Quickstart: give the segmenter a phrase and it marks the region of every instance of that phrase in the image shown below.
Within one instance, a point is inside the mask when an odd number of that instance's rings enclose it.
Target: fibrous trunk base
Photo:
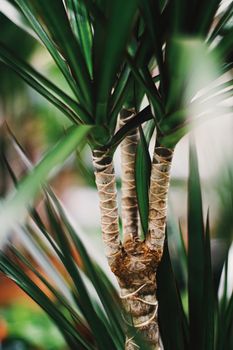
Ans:
[[[106,151],[95,151],[93,157],[93,161],[95,168],[96,183],[99,192],[101,216],[101,222],[103,237],[106,253],[111,269],[116,276],[121,290],[121,296],[127,315],[126,320],[126,324],[134,327],[149,346],[150,349],[157,350],[162,350],[158,326],[158,307],[156,295],[156,276],[157,268],[162,256],[165,233],[165,229],[167,210],[167,196],[170,179],[170,172],[173,150],[162,147],[156,147],[154,153],[152,167],[149,200],[149,231],[146,240],[143,242],[137,239],[133,239],[134,235],[129,235],[131,238],[130,250],[127,240],[122,242],[120,240],[115,179],[114,170],[111,158]],[[126,341],[125,350],[138,349],[135,338],[129,336]]]

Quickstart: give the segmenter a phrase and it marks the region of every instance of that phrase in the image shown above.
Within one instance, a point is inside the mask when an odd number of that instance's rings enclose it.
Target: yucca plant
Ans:
[[[75,230],[61,204],[52,191],[47,189],[43,200],[46,213],[46,225],[36,209],[30,209],[30,219],[27,225],[16,228],[23,246],[18,246],[12,241],[6,245],[0,256],[0,270],[10,277],[30,296],[34,299],[51,318],[62,334],[68,347],[72,349],[103,349],[107,347],[113,349],[120,349],[124,347],[125,326],[123,313],[116,291],[99,265],[90,257],[80,237],[85,238],[81,232]],[[174,238],[174,231],[180,247],[178,262],[183,275],[188,277],[184,287],[178,287],[177,276],[173,271],[168,248],[166,241],[164,254],[158,272],[159,323],[164,349],[230,349],[232,345],[231,331],[233,324],[232,296],[227,296],[227,276],[225,272],[223,293],[218,295],[219,281],[214,284],[211,260],[210,243],[209,212],[204,224],[199,173],[195,148],[191,147],[190,152],[188,189],[188,252],[183,243],[183,235],[179,233],[175,220],[170,217],[167,232],[168,241]],[[141,348],[147,349],[147,345],[131,329],[135,344],[140,344]],[[231,234],[231,222],[224,222],[218,230],[225,230],[225,236]],[[6,164],[15,183],[18,181],[5,157]],[[188,294],[189,308],[182,303],[181,297]],[[37,187],[33,174],[29,174],[25,181],[29,184],[33,181]],[[227,250],[224,258],[226,266],[220,265],[217,270],[227,270]],[[18,183],[19,192],[24,192],[23,184]],[[92,283],[94,290],[87,283],[87,278]],[[87,247],[92,252],[91,242]],[[37,267],[38,263],[42,268],[43,273]],[[16,144],[18,152],[21,148]],[[227,189],[231,191],[231,183]],[[17,140],[13,139],[14,145]]]
[[[190,125],[201,119],[200,114],[216,112],[229,112],[229,108],[221,106],[221,102],[231,94],[226,88],[232,86],[232,79],[219,83],[217,79],[232,68],[232,3],[222,11],[217,13],[221,0],[211,2],[194,0],[188,4],[181,1],[110,1],[46,1],[14,0],[14,4],[20,15],[27,19],[28,23],[17,21],[25,29],[34,34],[50,53],[69,86],[71,93],[66,93],[23,61],[4,44],[0,44],[0,59],[41,94],[56,106],[79,127],[73,126],[52,154],[34,170],[39,180],[46,178],[49,161],[51,167],[69,154],[86,135],[93,155],[93,163],[100,202],[102,232],[106,255],[111,269],[116,276],[121,290],[120,294],[130,318],[127,322],[139,330],[146,342],[154,350],[162,347],[159,334],[157,312],[158,308],[156,274],[163,252],[167,211],[167,196],[170,179],[170,170],[175,145],[188,130]],[[122,150],[122,209],[123,239],[120,238],[119,219],[113,157],[115,151],[120,142]],[[15,199],[16,203],[22,199],[26,205],[33,196],[28,192],[26,197],[21,195],[31,181],[24,181]],[[152,163],[147,149],[155,127],[156,137]],[[126,349],[137,348],[134,338],[129,335],[126,340]],[[201,78],[209,64],[217,67],[217,71]],[[141,110],[140,105],[145,94],[150,104]],[[199,109],[194,118],[187,118],[193,107]],[[116,131],[117,119],[120,112],[120,129]],[[142,231],[137,217],[139,211]],[[190,317],[190,325],[197,320]],[[13,202],[9,198],[6,208]],[[142,129],[142,124],[149,120],[146,124]]]

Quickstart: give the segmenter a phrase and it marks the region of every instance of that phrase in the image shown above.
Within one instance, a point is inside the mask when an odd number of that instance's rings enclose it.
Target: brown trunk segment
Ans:
[[[101,221],[102,230],[106,253],[111,269],[116,276],[121,290],[121,297],[126,311],[130,314],[129,323],[134,325],[143,336],[153,350],[157,350],[161,349],[157,318],[156,277],[157,268],[162,256],[165,233],[165,226],[167,211],[167,195],[170,178],[170,172],[173,150],[162,147],[155,147],[152,166],[150,192],[149,198],[150,202],[149,207],[149,231],[147,239],[143,241],[136,240],[129,251],[127,248],[127,240],[122,244],[120,240],[118,221],[118,214],[116,196],[116,190],[114,170],[111,157],[108,156],[108,152],[100,151],[93,152],[93,161],[95,169],[96,182],[100,199]],[[133,339],[126,339],[126,350],[138,349]]]
[[[171,164],[173,156],[173,150],[168,148],[162,147],[155,147],[154,152],[152,165],[150,186],[149,197],[149,230],[147,240],[147,242],[152,249],[156,251],[158,255],[160,255],[159,261],[161,260],[163,249],[165,234],[165,230],[167,211],[167,197],[170,180],[170,172]]]
[[[97,150],[93,152],[93,162],[95,173],[95,178],[98,191],[99,197],[101,216],[101,224],[103,240],[105,249],[105,253],[109,263],[110,267],[115,266],[114,262],[117,255],[119,255],[121,245],[119,231],[118,215],[117,200],[117,196],[115,174],[112,159],[108,154],[108,151]]]
[[[138,129],[133,129],[124,139],[121,143],[121,163],[122,175],[121,179],[122,185],[121,189],[122,195],[121,203],[122,213],[122,217],[123,235],[124,245],[125,249],[130,251],[133,247],[134,242],[138,241],[139,237],[138,232],[138,208],[136,191],[135,176],[135,162],[136,152],[139,136]],[[122,109],[120,116],[120,127],[124,126],[135,114],[135,109],[130,110]]]

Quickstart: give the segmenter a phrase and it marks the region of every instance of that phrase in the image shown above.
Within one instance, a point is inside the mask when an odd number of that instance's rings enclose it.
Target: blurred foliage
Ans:
[[[233,237],[233,224],[232,220],[233,204],[233,194],[232,190],[228,190],[233,188],[233,168],[230,160],[226,159],[223,166],[221,168],[221,174],[222,175],[218,174],[216,187],[215,188],[218,195],[218,211],[219,209],[218,215],[215,233],[217,238],[223,238],[226,242],[228,247],[232,241]]]
[[[41,310],[26,304],[15,304],[5,309],[0,309],[1,315],[7,323],[8,329],[8,335],[11,339],[11,336],[20,338],[24,339],[30,343],[44,349],[52,350],[56,350],[64,348],[64,341],[60,334],[60,333],[45,313],[41,311]]]

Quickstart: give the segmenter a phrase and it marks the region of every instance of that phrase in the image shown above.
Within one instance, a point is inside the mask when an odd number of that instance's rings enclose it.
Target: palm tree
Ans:
[[[214,0],[210,2],[194,0],[187,4],[181,1],[131,1],[125,2],[118,0],[109,2],[85,0],[81,1],[70,0],[64,1],[15,0],[14,3],[21,15],[27,18],[29,29],[24,22],[23,27],[30,32],[33,30],[37,38],[48,50],[70,87],[70,94],[66,93],[23,61],[4,44],[0,44],[0,59],[40,93],[57,107],[76,124],[89,126],[82,135],[88,133],[88,142],[93,155],[93,163],[100,204],[102,232],[106,255],[111,269],[116,276],[121,290],[120,295],[126,310],[130,316],[130,323],[141,333],[152,349],[160,349],[161,345],[158,327],[158,312],[156,272],[163,255],[167,210],[167,196],[170,180],[170,171],[175,145],[188,130],[193,121],[186,118],[194,102],[200,104],[212,98],[208,95],[216,93],[216,88],[206,86],[208,91],[201,92],[201,96],[196,94],[203,86],[190,83],[191,76],[190,69],[199,77],[198,72],[200,60],[210,62],[217,54],[219,62],[218,77],[228,72],[232,66],[232,28],[230,22],[233,7],[231,3],[224,11],[217,13],[221,0]],[[116,182],[113,163],[114,152],[120,143],[122,151],[122,206],[123,240],[120,239],[119,218],[117,203]],[[152,163],[147,149],[155,127],[156,137]],[[218,85],[222,100],[228,97],[224,90],[226,86],[231,86],[232,80]],[[133,336],[128,336],[126,340],[126,349],[136,348]],[[141,101],[145,94],[149,102],[148,106],[140,110]],[[72,140],[84,129],[72,129]],[[140,238],[138,211],[141,221],[143,239]],[[120,112],[120,129],[116,131],[117,119]],[[73,141],[70,150],[78,144]],[[146,126],[142,129],[143,122],[147,122]]]

